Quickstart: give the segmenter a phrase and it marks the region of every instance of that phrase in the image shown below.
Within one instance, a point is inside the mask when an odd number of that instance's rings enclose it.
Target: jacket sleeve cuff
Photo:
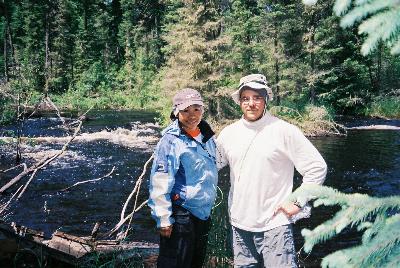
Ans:
[[[164,217],[166,218],[161,218],[159,223],[157,227],[159,228],[163,227],[167,227],[171,225],[175,222],[173,218],[171,217]]]

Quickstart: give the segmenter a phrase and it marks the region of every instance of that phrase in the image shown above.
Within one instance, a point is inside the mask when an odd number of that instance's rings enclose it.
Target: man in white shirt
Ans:
[[[240,79],[239,89],[232,94],[232,98],[241,108],[243,115],[241,119],[223,129],[217,139],[217,164],[219,168],[229,165],[231,186],[228,201],[230,221],[232,225],[234,260],[235,267],[297,267],[291,223],[291,218],[302,210],[307,200],[300,200],[293,203],[285,203],[286,198],[292,193],[294,168],[303,176],[303,184],[322,184],[326,176],[327,168],[325,161],[316,149],[297,127],[275,117],[268,113],[266,106],[273,96],[264,75],[258,74],[251,74]]]

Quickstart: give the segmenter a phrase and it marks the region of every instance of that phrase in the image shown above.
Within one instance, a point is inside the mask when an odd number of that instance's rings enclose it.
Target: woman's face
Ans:
[[[203,112],[203,107],[200,105],[195,104],[190,106],[183,110],[180,110],[178,114],[178,118],[184,130],[192,131],[196,129],[202,118]]]

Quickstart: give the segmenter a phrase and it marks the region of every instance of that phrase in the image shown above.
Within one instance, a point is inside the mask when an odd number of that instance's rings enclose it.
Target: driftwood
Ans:
[[[25,171],[27,169],[27,165],[24,163],[18,165],[5,170],[1,170],[0,172],[4,173],[12,170],[15,169],[20,168],[18,167],[23,166],[24,168],[23,170]]]
[[[61,190],[62,191],[66,191],[78,185],[86,183],[93,182],[97,181],[110,176],[114,171],[115,170],[115,166],[113,166],[112,170],[107,174],[99,178],[95,179],[87,180],[75,183],[74,185],[68,187]]]
[[[350,127],[346,129],[367,130],[400,130],[400,126],[386,125],[370,125],[368,126],[362,126]]]
[[[154,259],[158,252],[158,245],[153,243],[139,242],[132,242],[112,240],[96,240],[91,237],[81,237],[69,234],[59,231],[54,232],[50,239],[46,239],[43,232],[37,231],[23,226],[19,226],[14,223],[9,224],[0,221],[0,233],[8,239],[16,239],[20,250],[27,249],[39,256],[47,258],[52,258],[69,264],[76,265],[88,262],[92,259],[96,259],[100,255],[123,260],[134,257],[139,258],[146,263],[147,259]],[[147,260],[147,267],[154,267]],[[0,235],[0,244],[2,243]]]
[[[1,204],[0,207],[0,215],[2,214],[4,210],[5,210],[14,198],[17,193],[19,192],[22,187],[22,184],[18,189],[11,197],[8,202],[4,203],[6,204]]]
[[[32,172],[32,174],[28,182],[22,191],[19,196],[20,197],[25,190],[26,188],[29,184],[33,177],[39,169],[41,169],[58,157],[62,154],[63,154],[66,149],[70,143],[71,142],[72,142],[80,130],[81,126],[82,126],[82,122],[81,121],[79,125],[76,129],[74,134],[70,138],[64,145],[60,151],[55,154],[54,154],[43,159],[37,163],[25,170],[15,177],[2,187],[0,189],[0,194],[7,190],[9,188],[16,183],[22,178]]]
[[[141,174],[135,184],[134,188],[128,197],[124,204],[122,211],[121,210],[120,220],[116,225],[116,226],[109,231],[109,232],[105,235],[109,237],[115,234],[123,225],[127,220],[130,220],[128,227],[125,232],[118,238],[122,239],[126,238],[133,215],[145,205],[147,204],[147,200],[145,201],[137,207],[138,195],[143,178],[146,172],[147,167],[154,157],[154,155],[151,155],[151,156],[144,165],[143,170]],[[125,213],[128,205],[131,199],[136,192],[135,202],[134,205],[133,210],[129,215],[125,216]]]

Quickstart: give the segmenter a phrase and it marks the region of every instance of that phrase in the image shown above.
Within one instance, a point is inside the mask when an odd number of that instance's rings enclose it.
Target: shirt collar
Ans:
[[[265,125],[272,117],[272,116],[267,110],[264,115],[259,119],[255,121],[249,121],[245,119],[243,115],[242,116],[241,121],[244,126],[251,129],[257,129],[260,127]]]

